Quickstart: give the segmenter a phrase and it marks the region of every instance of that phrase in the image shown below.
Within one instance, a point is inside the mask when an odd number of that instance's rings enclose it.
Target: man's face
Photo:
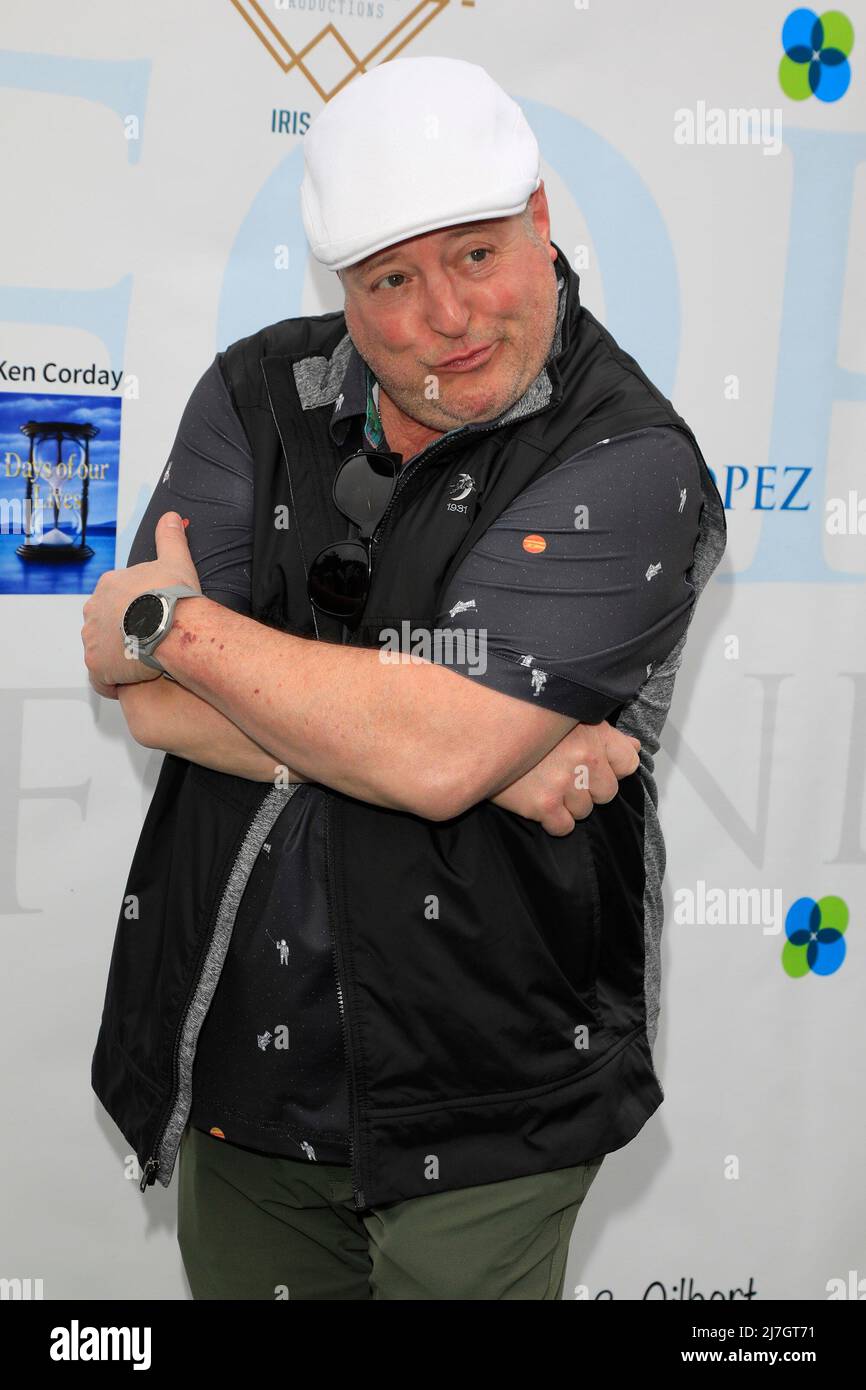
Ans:
[[[523,215],[463,224],[409,238],[343,271],[346,326],[360,354],[370,365],[387,396],[406,417],[443,433],[460,425],[494,419],[520,397],[539,373],[549,352],[555,328],[558,303],[546,199],[542,185],[530,199],[532,222],[528,227]],[[477,361],[455,367],[446,360],[493,344]]]

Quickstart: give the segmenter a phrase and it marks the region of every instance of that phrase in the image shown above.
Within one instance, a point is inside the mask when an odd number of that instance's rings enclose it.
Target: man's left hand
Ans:
[[[123,613],[130,602],[142,593],[155,589],[184,584],[202,593],[197,573],[191,557],[182,520],[176,512],[166,512],[160,518],[155,529],[157,560],[103,573],[83,607],[84,623],[81,634],[90,681],[98,693],[109,698],[117,698],[117,686],[159,678],[160,673],[132,656],[125,646],[120,626]]]

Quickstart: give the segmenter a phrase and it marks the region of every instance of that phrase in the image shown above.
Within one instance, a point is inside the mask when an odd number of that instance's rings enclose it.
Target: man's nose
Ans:
[[[425,290],[425,300],[423,308],[428,324],[433,331],[443,333],[449,337],[459,336],[465,333],[471,314],[464,291],[456,286],[448,275],[444,274],[427,279]]]

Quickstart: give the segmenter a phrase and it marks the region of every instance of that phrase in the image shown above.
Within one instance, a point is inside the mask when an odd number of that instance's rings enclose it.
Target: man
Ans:
[[[167,753],[126,885],[136,924],[120,915],[92,1084],[143,1162],[143,1184],[169,1181],[180,1151],[179,1241],[196,1298],[560,1298],[573,1220],[605,1154],[629,1142],[663,1099],[650,1054],[657,1028],[662,846],[652,765],[696,599],[725,547],[723,507],[689,427],[579,301],[579,281],[551,236],[536,142],[519,109],[481,68],[453,59],[392,60],[352,83],[316,118],[305,139],[304,223],[314,256],[341,275],[346,311],[274,324],[221,352],[194,392],[125,570],[104,575],[85,607],[85,661],[96,689],[120,699],[134,737]]]

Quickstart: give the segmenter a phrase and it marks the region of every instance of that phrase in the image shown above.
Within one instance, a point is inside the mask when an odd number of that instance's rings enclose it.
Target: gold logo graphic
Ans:
[[[424,29],[439,17],[452,0],[421,0],[411,11],[365,54],[358,54],[331,21],[300,48],[293,47],[257,0],[230,0],[233,5],[280,67],[285,74],[295,67],[302,72],[322,100],[328,102],[357,75],[395,57]],[[349,68],[336,84],[328,87],[312,69],[318,66],[320,74],[325,66],[333,68],[336,62],[341,68],[345,61]],[[473,7],[476,0],[460,0],[463,7]]]

